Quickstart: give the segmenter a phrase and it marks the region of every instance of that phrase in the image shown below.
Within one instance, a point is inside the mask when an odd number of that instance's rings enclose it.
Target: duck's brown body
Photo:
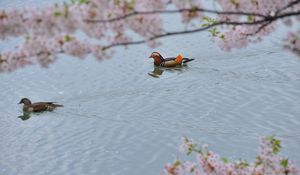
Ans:
[[[41,102],[31,103],[30,99],[24,98],[19,102],[19,104],[23,103],[24,104],[23,107],[23,111],[26,112],[39,112],[48,111],[52,111],[57,107],[63,107],[63,105],[57,104],[54,103],[56,102]]]
[[[154,60],[154,64],[155,66],[166,67],[174,67],[179,65],[183,65],[181,64],[186,63],[195,59],[183,58],[181,54],[180,53],[177,57],[163,58],[161,54],[157,52],[153,52],[150,56],[149,58],[153,58]]]

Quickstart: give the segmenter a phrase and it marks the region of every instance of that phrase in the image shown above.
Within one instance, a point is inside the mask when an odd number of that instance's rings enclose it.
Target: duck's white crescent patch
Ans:
[[[154,56],[159,56],[161,55],[155,52],[151,54]]]

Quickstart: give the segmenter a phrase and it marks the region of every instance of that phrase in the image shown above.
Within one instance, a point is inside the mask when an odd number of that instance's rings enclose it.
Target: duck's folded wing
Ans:
[[[48,104],[46,103],[39,102],[37,103],[31,104],[31,108],[32,107],[34,112],[41,112],[47,110],[48,106]]]
[[[59,104],[56,103],[58,102],[43,102],[46,103],[48,105],[55,107],[63,107],[63,105]]]
[[[170,57],[168,58],[164,58],[165,61],[171,61],[176,59],[176,57]]]
[[[163,59],[166,61],[174,60],[177,58],[175,57],[171,57]],[[194,60],[195,59],[192,59],[184,57],[183,59],[183,63],[185,61],[188,61],[186,62]]]

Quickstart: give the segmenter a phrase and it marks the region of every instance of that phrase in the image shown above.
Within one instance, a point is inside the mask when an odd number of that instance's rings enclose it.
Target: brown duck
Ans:
[[[176,57],[164,58],[163,57],[160,53],[156,52],[153,52],[149,57],[149,58],[153,58],[154,60],[154,64],[155,66],[168,67],[174,67],[194,60],[195,59],[183,58],[182,54],[180,54]]]
[[[54,103],[56,102],[41,102],[31,103],[31,101],[27,98],[22,98],[19,103],[20,104],[24,103],[23,107],[23,111],[26,112],[39,112],[48,111],[52,111],[57,107],[63,107],[63,105],[57,104]]]

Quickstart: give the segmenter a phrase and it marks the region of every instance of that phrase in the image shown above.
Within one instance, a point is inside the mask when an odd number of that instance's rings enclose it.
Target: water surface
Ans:
[[[128,49],[119,48],[111,59],[99,62],[92,57],[82,60],[61,54],[58,61],[47,69],[32,66],[10,73],[0,74],[1,85],[0,120],[0,175],[11,175],[48,174],[52,175],[69,174],[107,174],[122,175],[159,174],[167,162],[173,161],[176,156],[180,156],[177,150],[180,143],[180,138],[184,136],[190,137],[200,143],[208,143],[212,150],[224,156],[253,160],[258,150],[258,139],[260,135],[277,135],[283,142],[283,154],[288,156],[299,164],[300,160],[300,59],[294,55],[281,49],[279,36],[284,36],[284,30],[280,30],[260,44],[228,53],[220,51],[217,46],[210,42],[208,32],[162,39],[162,44],[156,50],[167,56],[173,56],[180,52],[184,55],[196,59],[187,66],[179,69],[154,69],[152,62],[147,58],[153,50],[143,45],[133,46]],[[17,117],[22,115],[21,107],[16,104],[24,96],[36,101],[56,101],[66,106],[53,112],[32,115],[26,120]],[[38,1],[29,1],[25,3],[21,1],[0,1],[0,7],[22,6]],[[0,48],[12,47],[1,42]],[[175,25],[169,20],[167,27]]]

